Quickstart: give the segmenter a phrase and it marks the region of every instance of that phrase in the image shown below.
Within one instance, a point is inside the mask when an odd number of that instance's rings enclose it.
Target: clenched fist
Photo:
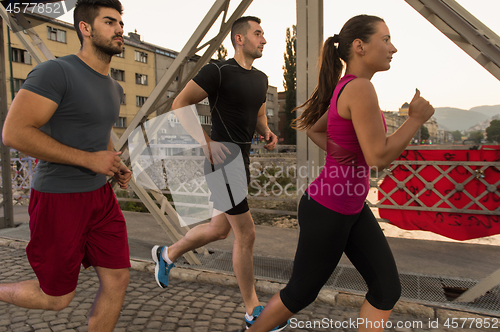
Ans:
[[[99,151],[90,153],[90,157],[87,163],[87,168],[97,173],[102,174],[109,176],[114,176],[120,169],[121,161],[119,155],[122,153],[120,152],[106,150],[102,150],[104,151]]]
[[[422,124],[426,122],[434,113],[434,107],[427,100],[420,96],[420,91],[416,88],[416,92],[409,106],[409,117],[419,120]]]

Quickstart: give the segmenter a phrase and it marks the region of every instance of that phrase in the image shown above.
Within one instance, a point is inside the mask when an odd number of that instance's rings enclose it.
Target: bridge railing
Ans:
[[[500,163],[488,161],[437,161],[415,160],[396,160],[386,169],[378,173],[372,172],[370,179],[370,191],[377,190],[378,198],[370,194],[366,202],[371,208],[458,213],[470,213],[486,215],[500,215],[500,203],[497,209],[492,210],[485,207],[482,201],[489,193],[500,199],[500,181],[490,184],[484,177],[490,168],[500,173]],[[297,202],[297,179],[302,173],[307,174],[304,170],[297,169],[296,153],[281,153],[268,156],[264,154],[252,154],[250,168],[251,180],[249,186],[248,198],[252,200],[278,201],[292,203]],[[182,157],[176,156],[162,159],[163,174],[165,178],[176,179],[194,175],[196,171],[202,169],[204,156],[194,156]],[[24,158],[11,158],[11,173],[13,190],[20,191],[24,190],[23,197],[28,197],[32,179],[37,161],[29,156]],[[177,194],[181,191],[187,195],[204,197],[208,199],[210,193],[207,187],[200,184],[194,187],[190,181],[190,186],[183,185],[181,181],[177,181],[176,188]],[[264,209],[253,209],[265,213],[275,213],[291,215],[296,215],[296,208],[286,210]],[[453,188],[444,194],[436,189],[437,182],[445,180],[453,184]],[[472,181],[478,181],[482,183],[485,189],[482,193],[470,192],[467,185]],[[469,202],[465,205],[460,207],[450,198],[458,193],[468,198]],[[404,204],[398,204],[392,197],[396,191],[404,191],[408,199]],[[388,192],[379,186],[385,178],[391,179],[396,184]],[[421,175],[421,171],[431,166],[437,175],[431,179],[427,179]],[[449,175],[459,168],[464,173],[469,174],[466,178],[458,181]],[[434,193],[439,199],[430,204],[421,199],[423,194]],[[417,178],[423,185],[417,190],[413,188],[408,188],[407,183]],[[403,179],[399,179],[392,175],[394,171],[401,168],[405,170],[407,176]],[[152,162],[150,157],[144,157],[144,168],[148,167]],[[161,191],[166,195],[172,194],[168,187]],[[129,197],[123,197],[119,200],[140,201]],[[423,149],[419,147],[409,147],[409,150]],[[322,170],[318,167],[317,174]],[[469,210],[474,205],[474,210]]]

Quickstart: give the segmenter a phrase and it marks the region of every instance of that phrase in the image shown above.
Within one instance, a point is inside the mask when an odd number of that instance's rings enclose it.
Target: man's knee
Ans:
[[[101,287],[105,288],[104,289],[119,293],[125,293],[129,283],[130,275],[129,269],[120,269],[116,270],[108,270],[106,277],[100,277]]]
[[[211,236],[211,240],[213,241],[222,240],[226,239],[229,235],[231,231],[231,229],[228,224],[228,227],[223,227],[211,225],[209,229],[209,235]]]
[[[46,308],[47,310],[60,311],[68,307],[74,297],[75,293],[75,291],[65,295],[59,296],[50,296],[48,300],[47,306]]]
[[[129,269],[120,269],[117,274],[116,277],[116,285],[119,290],[120,291],[125,292],[128,286],[130,278],[130,274]]]
[[[221,230],[217,232],[216,232],[214,236],[216,240],[222,240],[226,239],[229,235],[230,234],[230,230],[226,231],[227,230]]]
[[[237,241],[243,245],[249,246],[253,246],[256,238],[256,234],[255,229],[249,229],[249,230],[243,233],[236,235],[235,233],[235,237]]]

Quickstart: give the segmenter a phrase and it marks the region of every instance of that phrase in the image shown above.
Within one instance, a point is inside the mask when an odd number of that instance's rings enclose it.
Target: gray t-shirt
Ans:
[[[91,68],[75,55],[70,55],[39,64],[29,74],[22,88],[47,98],[57,103],[58,108],[48,122],[39,129],[60,143],[77,149],[91,152],[107,150],[110,139],[110,134],[113,124],[118,120],[121,102],[123,97],[123,89],[117,82],[108,75],[104,76]],[[32,186],[37,191],[49,193],[72,193],[93,191],[103,186],[106,182],[106,176],[81,167],[44,161],[40,160],[35,173]]]

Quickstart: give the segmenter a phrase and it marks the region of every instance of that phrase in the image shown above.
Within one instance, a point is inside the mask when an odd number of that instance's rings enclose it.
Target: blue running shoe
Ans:
[[[158,285],[162,288],[166,288],[169,283],[169,273],[171,269],[176,266],[172,263],[167,265],[162,256],[162,252],[167,247],[163,246],[161,247],[156,245],[152,248],[151,255],[152,253],[152,258],[155,263],[155,278]]]
[[[264,308],[263,306],[257,306],[253,311],[251,318],[252,319],[248,319],[248,315],[245,315],[246,330],[247,329],[249,329],[258,317]],[[287,321],[274,328],[274,329],[270,331],[281,331],[286,328],[289,324],[289,320],[287,320]]]

